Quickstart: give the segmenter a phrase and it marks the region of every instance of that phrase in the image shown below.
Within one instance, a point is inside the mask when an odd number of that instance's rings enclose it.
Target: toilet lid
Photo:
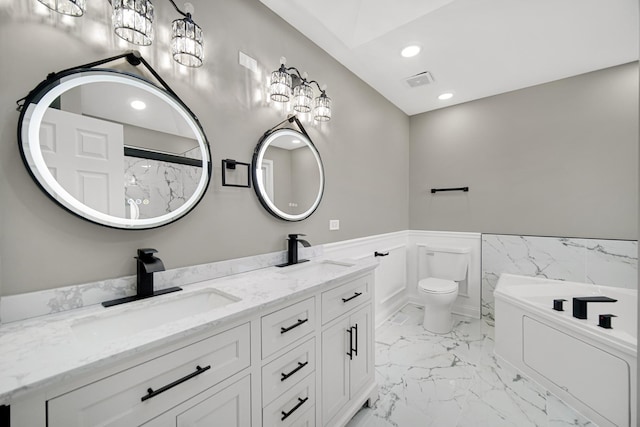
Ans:
[[[427,278],[419,281],[419,288],[423,291],[429,293],[450,293],[456,291],[458,288],[458,284],[454,281],[442,279],[434,278]]]

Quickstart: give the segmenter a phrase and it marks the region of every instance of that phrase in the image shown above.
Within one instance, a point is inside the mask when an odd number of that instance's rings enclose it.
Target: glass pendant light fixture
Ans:
[[[294,67],[286,67],[286,58],[280,57],[280,68],[272,72],[269,89],[271,100],[278,102],[285,103],[289,101],[291,97],[293,86],[293,95],[292,106],[295,111],[301,113],[308,113],[312,111],[313,95],[314,95],[312,85],[315,85],[321,94],[315,99],[315,103],[313,109],[313,118],[317,121],[327,121],[331,119],[331,99],[326,94],[326,86],[321,87],[316,80],[308,80],[307,73],[300,73],[298,69]]]
[[[117,36],[131,43],[142,46],[147,46],[151,44],[154,37],[153,25],[154,15],[154,8],[152,4],[149,0],[112,0],[113,11],[112,16],[113,29]]]
[[[174,60],[183,65],[190,67],[200,67],[203,63],[204,54],[203,45],[203,36],[201,27],[192,20],[193,6],[189,3],[184,4],[186,13],[179,10],[173,1],[171,1],[176,10],[184,16],[184,18],[173,20],[172,25],[171,54]]]
[[[43,4],[50,9],[57,12],[65,15],[74,16],[82,16],[86,10],[86,0],[37,0]]]
[[[322,93],[315,99],[314,118],[316,121],[320,121],[322,122],[330,120],[332,115],[331,106],[332,100],[326,95],[325,90],[322,90]]]
[[[298,112],[303,113],[307,113],[311,111],[312,104],[313,98],[313,90],[311,86],[307,83],[306,78],[306,73],[305,73],[301,82],[298,86],[295,86],[293,94],[293,109]]]
[[[290,98],[292,83],[292,78],[285,66],[286,62],[286,58],[282,57],[280,59],[281,65],[279,69],[271,73],[270,86],[270,99],[277,102],[288,102]]]
[[[108,0],[112,7],[112,24],[115,35],[130,43],[141,46],[151,45],[154,39],[154,7],[150,0]],[[176,62],[189,67],[199,67],[203,64],[204,54],[204,40],[202,28],[196,24],[192,18],[193,6],[189,3],[185,3],[185,12],[181,11],[173,0],[168,0],[175,9],[183,18],[177,19],[172,22],[172,37],[170,41],[170,49],[172,57]],[[86,10],[86,0],[37,0],[48,8],[62,14],[73,16],[82,16]]]

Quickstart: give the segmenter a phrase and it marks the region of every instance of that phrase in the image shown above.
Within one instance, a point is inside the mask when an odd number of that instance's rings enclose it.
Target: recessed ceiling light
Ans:
[[[438,96],[438,99],[441,100],[447,100],[453,97],[453,93],[449,92],[445,93],[443,93]]]
[[[417,45],[411,45],[406,47],[401,51],[401,55],[406,58],[412,57],[418,55],[421,49],[421,47]]]
[[[142,110],[146,108],[146,104],[142,101],[138,100],[134,100],[130,104],[132,108],[138,110]]]

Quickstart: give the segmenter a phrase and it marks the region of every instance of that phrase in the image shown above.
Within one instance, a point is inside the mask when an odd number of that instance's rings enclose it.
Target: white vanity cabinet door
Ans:
[[[160,416],[146,423],[142,427],[209,427],[213,426],[230,427],[251,427],[251,387],[250,374],[234,383],[222,388],[214,387],[198,395]]]
[[[350,319],[346,318],[323,331],[322,336],[322,415],[323,423],[327,426],[327,421],[343,407],[349,401],[349,357],[347,354],[349,347],[349,335],[347,331],[350,327]]]
[[[271,403],[263,408],[263,427],[289,427],[299,425],[299,421],[302,417],[307,415],[307,411],[314,407],[315,403],[315,374],[312,373],[300,382],[284,393]]]
[[[262,359],[266,358],[286,346],[311,333],[315,330],[315,299],[312,297],[284,308],[261,318],[262,335]]]
[[[374,368],[372,346],[372,307],[368,305],[356,311],[346,318],[325,329],[322,334],[322,419],[325,426],[330,425],[333,417],[351,400],[360,389],[372,381],[374,376]]]
[[[47,404],[48,427],[80,427],[119,426],[128,427],[140,425],[218,383],[250,365],[250,324],[244,324],[174,351],[49,400]],[[149,398],[142,399],[149,394],[149,389],[158,392],[164,388],[167,390]]]
[[[374,375],[373,331],[372,311],[370,305],[359,310],[350,316],[351,325],[357,327],[357,332],[354,332],[353,340],[355,349],[353,359],[349,360],[349,378],[350,398],[365,385]]]
[[[315,370],[315,339],[312,338],[276,359],[262,368],[262,398],[263,406],[268,404],[300,381]]]
[[[338,317],[346,313],[350,310],[371,299],[373,280],[373,275],[367,275],[346,283],[342,285],[322,293],[322,323],[325,324]]]
[[[209,427],[213,426],[236,427],[251,427],[251,390],[249,377],[245,377],[244,379],[226,388],[214,395],[201,402],[177,416],[175,427]]]

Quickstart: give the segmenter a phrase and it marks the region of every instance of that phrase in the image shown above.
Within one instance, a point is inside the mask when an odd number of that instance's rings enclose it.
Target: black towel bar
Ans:
[[[460,187],[456,188],[442,188],[440,189],[432,188],[431,191],[432,194],[437,192],[456,191],[460,191],[467,192],[469,191],[469,187]]]

